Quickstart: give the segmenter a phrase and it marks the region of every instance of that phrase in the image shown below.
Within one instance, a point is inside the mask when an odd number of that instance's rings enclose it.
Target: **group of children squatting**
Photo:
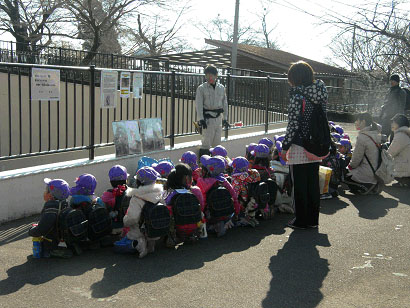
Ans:
[[[247,226],[256,227],[262,220],[271,219],[277,211],[292,212],[292,206],[283,203],[291,203],[291,186],[288,168],[280,156],[281,146],[284,136],[275,136],[273,140],[265,137],[258,142],[247,145],[244,157],[229,158],[226,149],[220,145],[210,149],[211,156],[203,155],[199,160],[194,152],[188,151],[183,154],[179,163],[175,165],[167,159],[147,165],[142,164],[133,176],[129,176],[125,167],[116,164],[109,170],[108,175],[112,187],[102,194],[101,198],[94,194],[98,182],[92,174],[82,174],[75,180],[75,186],[70,188],[67,182],[61,179],[45,179],[44,205],[39,222],[28,231],[35,241],[41,241],[41,257],[70,257],[74,254],[81,254],[84,249],[113,246],[116,253],[135,253],[141,258],[154,251],[156,242],[162,239],[167,247],[173,248],[182,243],[192,243],[208,237],[208,233],[221,237],[232,227]],[[340,126],[330,123],[334,140],[330,154],[322,163],[333,170],[329,194],[323,198],[337,196],[337,188],[343,178],[343,169],[348,163],[351,144],[348,136]]]

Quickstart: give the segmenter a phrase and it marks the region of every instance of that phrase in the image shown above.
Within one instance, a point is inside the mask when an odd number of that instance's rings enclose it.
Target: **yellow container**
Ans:
[[[321,166],[319,168],[319,178],[320,194],[323,194],[328,193],[330,180],[332,173],[332,169],[327,167]]]

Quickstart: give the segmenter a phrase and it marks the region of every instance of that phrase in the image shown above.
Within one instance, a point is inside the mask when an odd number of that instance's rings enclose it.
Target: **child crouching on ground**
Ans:
[[[229,183],[224,175],[224,172],[226,167],[224,158],[219,156],[211,157],[207,155],[203,155],[200,160],[202,165],[202,178],[199,178],[197,184],[201,191],[202,192],[205,204],[205,216],[209,225],[208,230],[212,230],[216,232],[218,237],[223,236],[227,230],[233,226],[232,218],[233,214],[237,217],[240,211],[240,205],[237,198],[237,195],[231,184]],[[211,200],[215,200],[213,196],[217,196],[221,191],[223,198],[219,200],[218,209],[211,205]],[[233,209],[229,208],[233,201]],[[228,192],[226,195],[225,188]],[[220,190],[221,186],[224,189]]]
[[[123,218],[124,226],[129,228],[128,232],[124,238],[114,244],[117,252],[128,252],[132,253],[137,252],[139,253],[139,258],[143,258],[149,252],[153,252],[155,248],[155,239],[147,238],[140,228],[141,215],[146,202],[150,202],[156,204],[160,201],[163,191],[163,185],[159,184],[156,184],[157,179],[160,178],[160,174],[151,167],[143,167],[137,171],[135,178],[136,180],[136,188],[128,188],[127,193],[131,198],[127,213]]]
[[[194,152],[190,151],[184,152],[180,160],[181,162],[186,164],[190,166],[192,170],[192,176],[194,186],[197,183],[198,179],[198,178],[202,176],[202,169],[198,166],[197,161],[197,156]]]
[[[46,187],[43,196],[45,202],[41,213],[40,220],[37,225],[33,226],[29,231],[29,236],[40,238],[41,236],[41,257],[47,258],[50,257],[60,257],[67,258],[72,256],[72,251],[68,249],[58,249],[59,240],[60,240],[57,227],[59,213],[62,209],[67,207],[68,205],[66,201],[69,195],[69,186],[67,182],[61,179],[52,179],[45,178],[44,180]]]
[[[248,188],[248,184],[253,183],[260,182],[261,180],[259,173],[257,170],[249,168],[249,163],[247,159],[243,157],[237,157],[232,161],[232,165],[233,173],[231,177],[232,179],[232,185],[234,189],[238,196],[238,201],[241,203],[240,224],[245,225],[249,225],[254,227],[260,223],[255,219],[256,208],[258,207],[254,198],[249,196]]]
[[[182,163],[176,165],[174,170],[169,175],[165,185],[165,189],[163,196],[164,201],[174,219],[173,218],[174,225],[171,224],[171,229],[167,239],[167,246],[173,247],[179,242],[186,242],[193,243],[199,238],[201,230],[205,227],[203,220],[203,213],[205,206],[201,190],[196,186],[192,186],[192,170],[189,165]]]
[[[101,198],[103,202],[104,202],[112,220],[113,232],[115,234],[120,234],[123,227],[123,218],[125,214],[128,207],[129,200],[126,196],[127,184],[127,179],[129,175],[126,168],[120,165],[114,165],[109,171],[109,177],[112,188],[103,193]]]

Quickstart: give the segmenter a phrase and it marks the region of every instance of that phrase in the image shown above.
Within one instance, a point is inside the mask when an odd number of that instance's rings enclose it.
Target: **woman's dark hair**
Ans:
[[[270,166],[270,162],[269,158],[265,157],[263,158],[256,158],[254,164],[255,165],[263,166],[264,167],[269,168]]]
[[[218,75],[218,72],[215,66],[211,65],[209,65],[205,68],[204,73],[205,74],[209,74]]]
[[[405,126],[409,127],[409,121],[407,117],[403,114],[397,114],[390,120],[393,122],[397,123],[399,127],[401,127]]]
[[[121,185],[125,185],[127,181],[125,180],[116,180],[114,181],[110,181],[111,184],[113,188],[115,188]]]
[[[297,86],[308,86],[312,84],[314,80],[314,72],[312,68],[309,64],[304,61],[299,61],[295,63],[292,63],[288,71],[288,80],[292,85]]]
[[[362,121],[364,120],[366,124],[366,126],[371,126],[371,130],[378,130],[378,126],[377,125],[373,120],[372,116],[367,112],[363,112],[365,113],[361,113],[356,116],[356,120]]]
[[[174,189],[187,188],[185,183],[184,181],[184,177],[187,176],[192,177],[192,170],[190,166],[186,164],[182,163],[178,163],[175,167],[168,176],[166,184],[164,186],[165,190],[170,189]]]

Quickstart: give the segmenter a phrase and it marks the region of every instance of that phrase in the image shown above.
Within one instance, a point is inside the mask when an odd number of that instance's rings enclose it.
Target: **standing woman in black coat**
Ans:
[[[288,112],[288,124],[285,138],[282,144],[281,157],[286,160],[290,168],[293,184],[293,198],[295,213],[295,218],[288,223],[288,227],[301,229],[312,228],[317,228],[319,223],[320,196],[319,179],[319,164],[324,157],[319,157],[310,152],[305,149],[303,141],[310,130],[308,118],[315,112],[315,105],[320,105],[325,114],[328,95],[324,82],[320,80],[314,80],[314,73],[312,67],[307,63],[303,61],[299,61],[291,65],[288,72],[288,81],[291,87],[289,91],[290,102]]]

